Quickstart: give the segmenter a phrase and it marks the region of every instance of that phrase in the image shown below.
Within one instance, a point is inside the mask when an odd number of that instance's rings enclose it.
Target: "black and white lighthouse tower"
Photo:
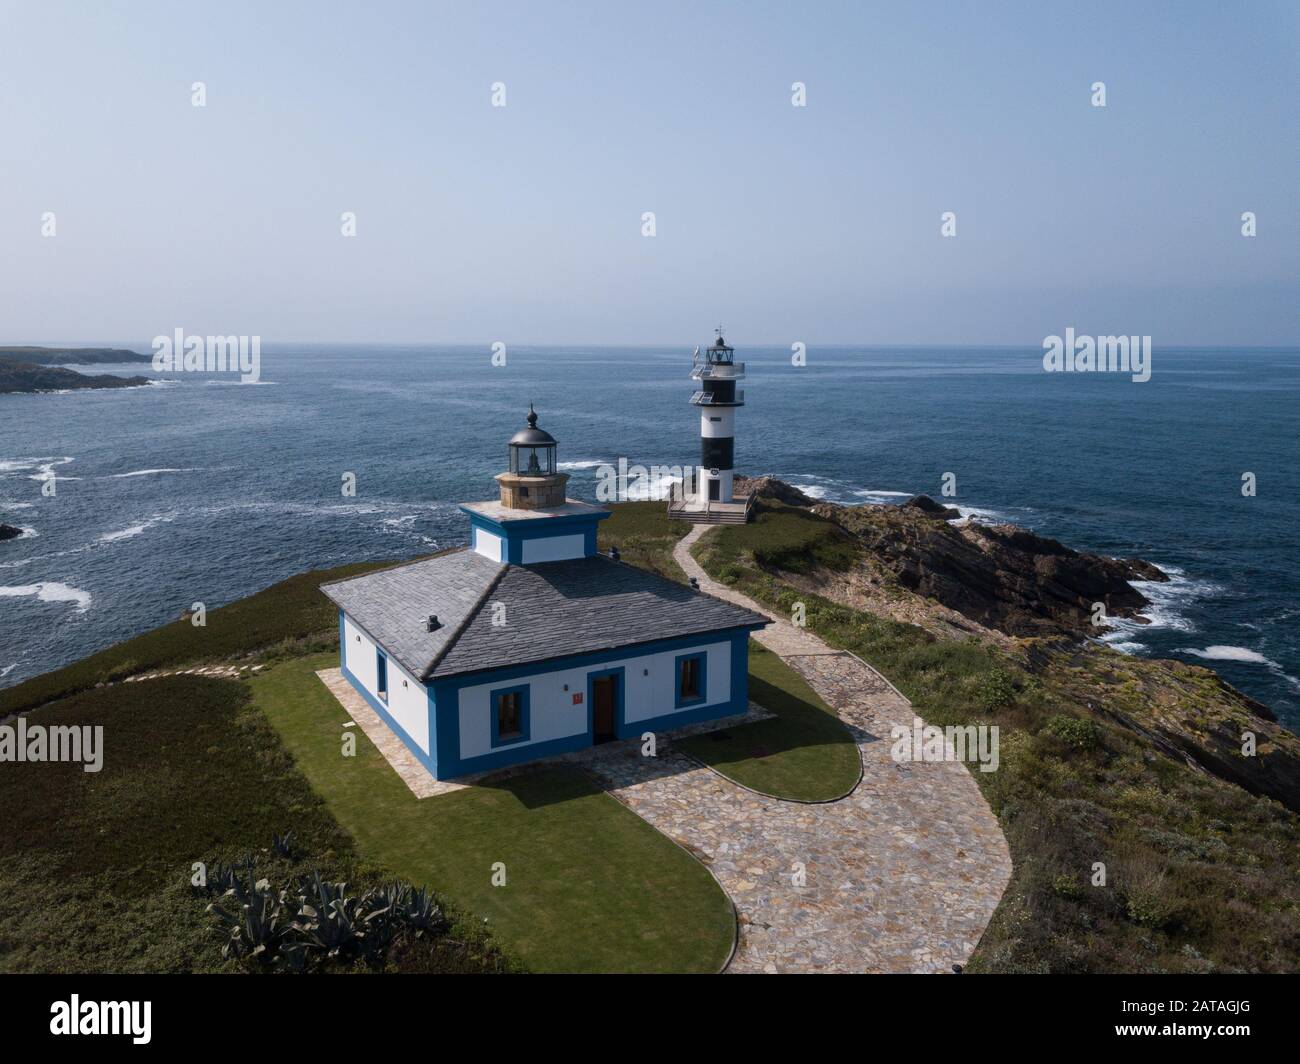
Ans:
[[[743,519],[749,499],[735,499],[733,486],[735,411],[744,405],[744,392],[736,386],[746,373],[744,363],[734,361],[734,349],[726,343],[719,325],[716,341],[703,352],[695,348],[691,379],[699,383],[689,401],[700,410],[701,452],[696,509],[721,514],[737,508]]]

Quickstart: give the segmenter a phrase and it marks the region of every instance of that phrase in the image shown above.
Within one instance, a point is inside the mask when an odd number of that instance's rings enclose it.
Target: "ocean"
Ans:
[[[572,496],[595,499],[597,465],[622,459],[647,467],[691,465],[698,451],[698,411],[690,405],[690,347],[507,347],[505,366],[494,365],[487,343],[470,347],[266,345],[259,383],[240,384],[236,375],[156,373],[136,366],[75,367],[85,372],[143,373],[158,380],[150,388],[0,396],[0,520],[24,528],[24,537],[0,544],[0,686],[10,685],[170,620],[199,600],[213,608],[303,570],[359,560],[400,558],[466,542],[467,523],[457,503],[494,497],[507,441],[534,402],[542,426],[556,437]],[[1145,624],[1126,623],[1106,638],[1122,651],[1206,663],[1300,731],[1300,492],[1296,432],[1300,398],[1300,349],[1155,349],[1149,382],[1109,373],[1045,373],[1040,349],[810,347],[806,366],[793,366],[788,347],[746,347],[741,341],[735,358],[747,362],[746,405],[737,415],[737,471],[773,474],[820,498],[841,503],[900,502],[921,491],[940,499],[946,472],[955,475],[954,503],[975,520],[1012,521],[1082,550],[1150,559],[1172,575],[1170,583],[1142,586],[1153,602]],[[356,496],[341,493],[345,473],[356,474]],[[1255,494],[1243,494],[1243,475],[1254,474]],[[52,474],[57,494],[40,494]]]

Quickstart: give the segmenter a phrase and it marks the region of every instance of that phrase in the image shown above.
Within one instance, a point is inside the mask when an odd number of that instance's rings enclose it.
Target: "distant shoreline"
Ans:
[[[137,387],[150,384],[149,378],[140,376],[124,377],[108,374],[89,375],[63,367],[67,364],[85,365],[135,363],[151,363],[150,357],[130,350],[98,347],[82,348],[58,348],[3,346],[0,350],[0,394],[34,394],[74,390]]]

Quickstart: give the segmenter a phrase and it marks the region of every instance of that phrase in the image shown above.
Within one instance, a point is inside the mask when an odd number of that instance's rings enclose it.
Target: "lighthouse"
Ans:
[[[734,360],[734,348],[727,344],[719,325],[715,341],[706,350],[695,349],[690,377],[698,384],[689,401],[700,410],[700,455],[696,497],[669,507],[673,516],[699,522],[743,523],[748,518],[750,498],[733,493],[735,410],[745,405],[744,391],[736,386],[745,376],[745,364]]]

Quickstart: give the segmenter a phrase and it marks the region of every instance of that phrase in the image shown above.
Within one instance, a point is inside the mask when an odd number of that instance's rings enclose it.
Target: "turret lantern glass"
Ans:
[[[511,474],[522,476],[548,476],[556,473],[556,441],[544,430],[537,428],[537,416],[531,407],[527,418],[528,428],[520,430],[510,440],[508,446],[508,469]]]

